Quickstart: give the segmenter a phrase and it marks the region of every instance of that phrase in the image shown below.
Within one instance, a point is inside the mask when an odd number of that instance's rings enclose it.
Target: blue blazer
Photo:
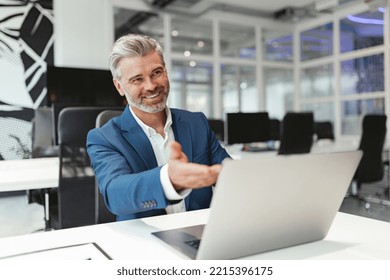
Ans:
[[[127,106],[120,116],[112,119],[103,127],[94,129],[89,132],[87,138],[87,148],[99,187],[109,210],[117,216],[117,220],[124,220],[166,214],[165,208],[171,203],[165,197],[160,180],[160,171],[149,139],[135,120]],[[215,135],[211,130],[204,114],[175,109],[171,109],[172,117],[172,127],[176,141],[180,143],[183,151],[191,162],[211,165],[220,163],[229,155],[219,143]],[[185,199],[186,211],[209,208],[212,196],[212,188],[194,189]]]

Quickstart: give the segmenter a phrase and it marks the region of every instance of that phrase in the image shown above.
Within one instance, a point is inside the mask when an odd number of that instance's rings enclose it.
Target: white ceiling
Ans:
[[[266,12],[274,12],[282,9],[288,7],[295,7],[297,8],[306,6],[314,3],[316,0],[212,0],[212,2],[234,6],[238,6],[242,8],[246,8],[258,10]],[[209,1],[211,0],[206,0]]]

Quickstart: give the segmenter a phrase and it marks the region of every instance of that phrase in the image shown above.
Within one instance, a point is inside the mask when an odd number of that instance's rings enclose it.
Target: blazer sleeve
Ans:
[[[132,151],[130,146],[121,142],[122,137],[116,130],[110,130],[109,133],[103,133],[101,129],[92,129],[87,136],[87,148],[99,187],[100,191],[103,195],[104,199],[109,210],[116,215],[121,216],[149,210],[162,209],[167,208],[168,202],[164,195],[160,180],[160,167],[156,167],[148,170],[142,170],[143,163],[139,161],[139,155]]]

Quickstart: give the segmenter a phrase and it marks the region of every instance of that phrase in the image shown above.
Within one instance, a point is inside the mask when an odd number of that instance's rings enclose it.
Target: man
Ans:
[[[209,127],[206,117],[201,113],[194,113],[177,109],[169,109],[166,105],[170,87],[161,46],[153,39],[144,35],[130,34],[120,38],[115,42],[110,57],[110,67],[113,77],[113,81],[120,95],[125,97],[129,105],[119,117],[113,119],[101,128],[90,130],[87,139],[87,147],[99,186],[109,210],[117,216],[117,220],[122,220],[200,209],[209,207],[212,195],[211,185],[216,182],[220,169],[222,160],[229,156],[219,143],[215,135]]]

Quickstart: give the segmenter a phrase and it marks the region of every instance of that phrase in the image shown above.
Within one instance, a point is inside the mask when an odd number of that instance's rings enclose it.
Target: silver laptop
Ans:
[[[323,239],[327,234],[344,197],[362,156],[361,151],[319,154],[292,155],[235,160],[225,160],[215,188],[207,224],[151,233],[193,259],[232,259],[319,240]]]

